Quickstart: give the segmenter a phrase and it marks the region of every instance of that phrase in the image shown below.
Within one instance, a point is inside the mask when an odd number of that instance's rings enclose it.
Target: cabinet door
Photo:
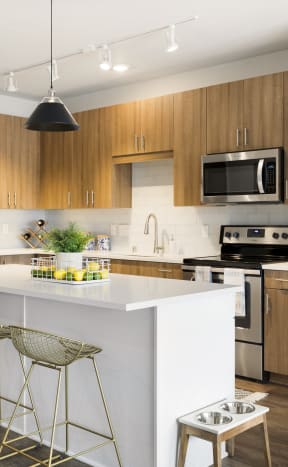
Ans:
[[[244,134],[243,147],[248,149],[267,148],[283,146],[283,73],[268,75],[244,80],[244,115],[243,120]]]
[[[0,115],[0,208],[9,208],[8,201],[8,179],[7,181],[8,176],[8,172],[11,168],[11,164],[7,156],[8,138],[8,123],[9,117],[5,115]]]
[[[9,146],[9,150],[11,165],[9,172],[10,179],[9,182],[9,190],[11,194],[11,203],[14,208],[27,209],[32,209],[39,206],[39,188],[40,166],[40,136],[38,132],[29,131],[24,128],[25,118],[15,117],[10,117]]]
[[[112,107],[112,156],[132,154],[139,152],[140,138],[139,103],[140,102],[134,102],[130,103],[117,105]]]
[[[243,105],[243,80],[229,83],[213,86],[207,88],[207,153],[217,153],[241,150],[243,139],[242,123]]]
[[[264,369],[271,372],[286,375],[288,375],[288,341],[287,337],[288,333],[288,289],[265,289],[266,301],[264,328],[265,333],[264,348]]]
[[[41,207],[49,209],[60,209],[69,208],[73,206],[72,160],[73,156],[73,132],[60,133],[54,132],[43,132],[40,137],[41,164],[40,175]]]
[[[175,94],[174,99],[174,206],[196,205],[200,205],[201,175],[201,154],[204,154],[206,150],[206,89],[199,89],[191,91]]]
[[[140,143],[139,152],[144,153],[142,152],[149,153],[154,152],[169,151],[173,150],[173,94],[152,99],[148,99],[141,101],[141,120]]]

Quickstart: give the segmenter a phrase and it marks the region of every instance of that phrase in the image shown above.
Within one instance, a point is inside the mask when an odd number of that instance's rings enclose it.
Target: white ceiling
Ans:
[[[165,35],[163,31],[140,37],[112,46],[113,63],[128,63],[131,67],[124,75],[112,71],[104,72],[98,68],[98,53],[81,54],[58,63],[61,79],[54,83],[57,94],[61,96],[72,96],[148,79],[246,58],[288,48],[288,0],[185,0],[146,0],[142,2],[129,0],[53,0],[54,10],[54,56],[58,57],[85,49],[90,44],[98,45],[107,42],[118,41],[127,36],[141,34],[198,15],[200,19],[175,27],[179,51],[172,53],[165,52]],[[50,48],[50,0],[0,0],[1,9],[0,24],[0,75],[22,68],[49,60]],[[42,67],[33,71],[27,71],[17,74],[19,92],[15,95],[37,98],[45,95],[49,86],[49,77],[46,68]],[[5,79],[0,80],[0,93]]]

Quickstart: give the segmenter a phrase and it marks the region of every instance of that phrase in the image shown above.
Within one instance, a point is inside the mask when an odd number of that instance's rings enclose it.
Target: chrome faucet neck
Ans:
[[[160,252],[159,251],[158,240],[158,223],[156,215],[153,213],[149,213],[146,220],[144,230],[144,234],[147,235],[149,234],[149,223],[151,218],[155,219],[154,220],[154,248],[153,252],[156,253]]]

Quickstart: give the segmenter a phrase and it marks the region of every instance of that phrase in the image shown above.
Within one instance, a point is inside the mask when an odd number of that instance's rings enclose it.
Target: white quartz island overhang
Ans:
[[[29,266],[8,265],[0,267],[0,324],[19,324],[95,344],[104,349],[97,358],[114,426],[118,439],[124,467],[175,467],[177,430],[177,417],[227,397],[232,397],[234,389],[234,327],[235,293],[239,288],[224,285],[113,274],[109,283],[78,285],[60,284],[31,280]],[[95,398],[93,379],[84,362],[76,362],[71,369],[71,381],[72,393],[76,398],[73,408],[73,419],[94,425],[98,418],[93,406]],[[2,347],[0,361],[1,375],[0,386],[1,394],[15,397],[21,383],[21,373],[16,369],[17,355],[9,341],[0,343]],[[33,384],[35,399],[41,403],[41,422],[48,424],[49,404],[41,402],[51,397],[55,387],[55,380],[44,372]],[[191,439],[186,466],[206,467],[212,464],[212,447],[203,441]],[[85,456],[84,461],[98,467],[113,467],[116,463],[112,447],[106,447]],[[78,432],[72,436],[71,449],[83,441]],[[63,445],[62,432],[57,435],[57,446]],[[19,419],[15,428],[21,431],[23,427]]]

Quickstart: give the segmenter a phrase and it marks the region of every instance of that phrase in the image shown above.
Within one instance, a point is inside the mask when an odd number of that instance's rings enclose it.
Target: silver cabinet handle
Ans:
[[[11,195],[9,191],[8,193],[8,206],[10,209],[11,205]]]
[[[67,201],[68,207],[71,207],[71,194],[70,190],[67,194]]]
[[[245,126],[244,131],[244,146],[247,146],[248,144],[248,130]]]
[[[91,202],[93,208],[94,206],[94,191],[91,191]]]
[[[240,128],[237,128],[236,131],[236,146],[239,147],[240,145]]]
[[[135,152],[138,152],[139,151],[138,142],[138,137],[135,133],[134,138],[134,144]]]
[[[285,199],[288,199],[288,181],[286,178],[285,183]]]
[[[141,135],[141,148],[144,153],[145,151],[145,136],[143,135]]]
[[[270,304],[269,297],[268,293],[265,293],[265,314],[268,315],[270,311]]]
[[[14,208],[16,208],[17,202],[17,196],[15,191],[14,193]]]
[[[172,270],[170,269],[158,269],[159,272],[168,273],[172,273]]]
[[[89,192],[87,189],[86,194],[86,206],[89,207]]]

